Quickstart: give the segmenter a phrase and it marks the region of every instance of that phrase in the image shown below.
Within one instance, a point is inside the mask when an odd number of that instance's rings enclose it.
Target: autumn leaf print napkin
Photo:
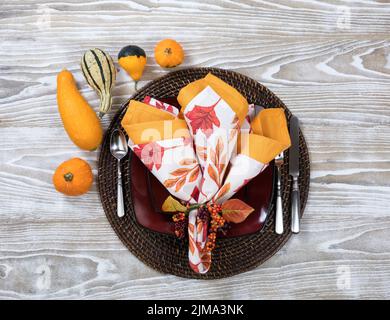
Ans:
[[[201,179],[200,168],[195,155],[191,136],[185,121],[177,118],[173,112],[151,105],[132,100],[129,105],[128,109],[121,123],[129,137],[129,145],[132,150],[144,164],[168,190],[171,194],[182,200],[193,203],[197,201],[198,189]]]

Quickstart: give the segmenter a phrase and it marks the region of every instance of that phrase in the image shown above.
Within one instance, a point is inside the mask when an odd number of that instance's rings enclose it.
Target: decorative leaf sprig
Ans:
[[[245,221],[248,216],[255,210],[244,202],[238,199],[230,199],[221,204],[221,212],[224,219],[229,222],[238,223]],[[180,202],[171,196],[168,196],[164,202],[162,206],[162,211],[168,213],[173,214],[177,212],[182,212],[186,214],[192,210],[199,208],[203,204],[194,204],[185,206]]]

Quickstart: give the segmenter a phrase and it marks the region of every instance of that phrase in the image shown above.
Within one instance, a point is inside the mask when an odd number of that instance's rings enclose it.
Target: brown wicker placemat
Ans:
[[[118,218],[116,212],[116,195],[117,191],[116,180],[117,176],[116,161],[110,154],[109,144],[111,131],[119,127],[126,110],[127,102],[116,115],[110,125],[104,137],[99,158],[98,171],[98,185],[101,201],[107,217],[113,228],[121,240],[131,252],[147,265],[163,273],[168,273],[187,278],[214,279],[228,277],[255,268],[275,254],[286,242],[291,237],[290,224],[291,220],[289,212],[291,179],[288,174],[289,155],[287,151],[282,171],[282,178],[284,182],[282,188],[285,232],[282,236],[274,233],[274,208],[271,209],[266,225],[261,232],[236,238],[217,239],[217,247],[213,252],[211,269],[204,275],[193,273],[188,264],[188,242],[177,239],[173,236],[153,232],[139,225],[136,220],[132,200],[130,166],[131,151],[122,162],[122,171],[126,213],[124,218]],[[281,100],[265,87],[254,80],[236,72],[214,68],[190,68],[172,72],[151,82],[135,94],[131,99],[141,100],[147,95],[160,98],[176,96],[181,88],[193,81],[203,77],[210,72],[232,85],[246,97],[248,101],[268,108],[279,107],[284,107],[288,120],[292,114]],[[310,179],[310,166],[308,150],[304,137],[300,131],[300,175],[299,179],[301,202],[301,216],[303,213],[308,195]]]

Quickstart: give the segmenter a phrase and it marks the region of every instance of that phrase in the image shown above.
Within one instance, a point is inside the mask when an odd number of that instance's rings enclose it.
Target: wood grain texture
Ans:
[[[134,299],[149,298],[186,299],[327,298],[390,298],[390,5],[388,1],[348,0],[316,1],[265,0],[167,1],[146,0],[128,1],[15,1],[0,3],[0,299],[40,298],[53,299]],[[122,245],[107,222],[95,188],[83,197],[70,199],[57,194],[51,184],[52,173],[59,163],[73,156],[85,157],[96,168],[96,154],[78,150],[68,139],[62,127],[56,106],[56,75],[64,66],[74,72],[83,94],[97,108],[97,95],[86,85],[78,63],[84,51],[95,46],[104,49],[115,57],[121,47],[130,43],[140,45],[150,55],[156,42],[164,37],[173,37],[181,42],[187,54],[184,66],[212,66],[236,70],[261,82],[275,92],[300,119],[310,150],[312,165],[311,189],[301,231],[274,257],[257,269],[228,279],[209,281],[187,280],[160,274],[142,264]],[[105,128],[119,106],[132,92],[132,84],[121,70],[114,91],[114,109],[104,120]],[[141,86],[165,73],[150,56]]]

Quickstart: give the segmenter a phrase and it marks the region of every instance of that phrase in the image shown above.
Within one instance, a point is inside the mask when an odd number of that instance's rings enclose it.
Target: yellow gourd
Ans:
[[[103,132],[99,119],[92,108],[82,96],[77,88],[73,75],[68,70],[64,69],[57,75],[57,99],[58,109],[65,129],[70,139],[81,149],[91,151],[97,149],[102,140]]]

